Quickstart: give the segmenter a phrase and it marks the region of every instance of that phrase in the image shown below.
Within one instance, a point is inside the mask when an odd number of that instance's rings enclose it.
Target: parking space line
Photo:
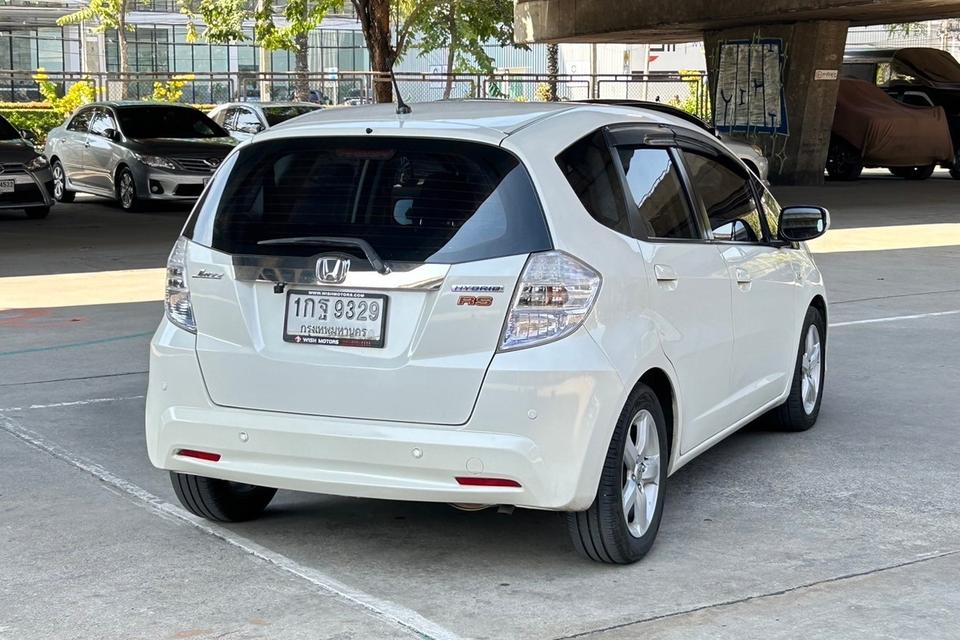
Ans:
[[[113,474],[97,464],[85,460],[60,446],[25,428],[18,422],[8,416],[0,415],[0,429],[34,448],[68,464],[119,490],[158,516],[168,518],[173,517],[191,526],[314,586],[319,590],[335,597],[350,605],[358,606],[371,616],[396,625],[420,637],[430,640],[461,640],[458,635],[412,610],[392,602],[381,599],[349,586],[317,570],[300,564],[290,558],[235,533],[224,527],[197,517],[138,486]]]
[[[107,338],[70,343],[55,345],[0,352],[0,356],[7,356],[49,351],[68,348],[81,347],[110,343],[124,340],[141,338],[154,335],[154,331],[126,335],[114,336]]]
[[[134,396],[126,396],[103,398],[97,398],[73,401],[44,404],[37,404],[21,407],[14,407],[0,408],[0,413],[9,412],[17,412],[27,410],[43,409],[50,408],[80,406],[86,405],[129,400],[143,399],[146,395],[136,395]]]
[[[923,318],[947,316],[960,314],[960,309],[953,310],[916,314],[896,316],[859,320],[839,322],[829,324],[829,328],[859,325],[893,322],[905,320],[921,319]]]

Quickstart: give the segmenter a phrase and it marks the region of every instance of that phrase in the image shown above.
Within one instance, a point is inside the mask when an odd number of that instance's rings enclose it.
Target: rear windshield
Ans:
[[[344,237],[366,240],[384,261],[454,263],[541,251],[552,247],[540,204],[526,170],[515,157],[498,147],[457,141],[404,138],[383,139],[305,138],[267,141],[242,148],[235,160],[224,167],[230,174],[215,181],[199,211],[194,240],[226,253],[309,256],[331,250],[354,251],[321,243],[261,244],[266,240],[305,237]]]
[[[263,112],[269,126],[273,126],[290,119],[320,109],[319,107],[304,105],[289,105],[291,106],[271,107],[263,107]]]
[[[146,106],[142,107],[121,107],[116,110],[120,128],[125,136],[135,139],[166,138],[205,138],[224,137],[228,135],[221,127],[204,114],[192,108],[172,106]]]

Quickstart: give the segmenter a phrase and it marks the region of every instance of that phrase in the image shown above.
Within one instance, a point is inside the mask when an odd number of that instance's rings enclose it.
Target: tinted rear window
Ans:
[[[244,147],[226,169],[230,176],[216,180],[199,212],[194,240],[226,253],[307,256],[345,248],[313,244],[263,245],[264,240],[298,237],[343,237],[365,239],[385,261],[456,263],[546,250],[552,247],[540,204],[527,172],[514,156],[497,147],[456,141],[403,138],[388,139],[306,138],[268,141]]]
[[[120,127],[123,134],[130,138],[137,139],[164,138],[201,138],[224,137],[228,135],[221,127],[204,114],[192,108],[172,106],[146,106],[144,107],[120,107],[116,109]]]

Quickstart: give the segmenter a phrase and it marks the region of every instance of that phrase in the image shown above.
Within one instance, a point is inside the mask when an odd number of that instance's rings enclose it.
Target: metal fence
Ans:
[[[437,74],[404,72],[396,74],[396,80],[405,101],[412,103],[445,99],[482,98],[521,101],[544,101],[549,99],[553,86],[558,100],[615,99],[649,100],[669,103],[705,118],[710,116],[706,74],[693,72],[621,75],[495,73],[491,75],[471,74]],[[59,95],[63,95],[72,85],[82,81],[90,84],[97,100],[148,99],[155,94],[155,87],[176,79],[179,83],[180,101],[193,104],[212,104],[230,101],[269,101],[292,100],[299,94],[308,101],[336,105],[352,105],[374,102],[374,87],[379,83],[391,83],[391,75],[368,72],[318,73],[196,73],[185,75],[162,73],[51,73],[46,78],[56,86]],[[43,100],[33,73],[0,69],[0,102],[35,102]]]

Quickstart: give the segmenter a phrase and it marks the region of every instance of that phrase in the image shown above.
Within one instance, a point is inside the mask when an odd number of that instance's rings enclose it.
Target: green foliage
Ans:
[[[104,32],[108,30],[119,30],[122,26],[129,30],[133,28],[125,24],[125,14],[127,10],[127,0],[89,0],[87,5],[75,12],[61,17],[57,20],[57,24],[61,26],[83,22],[97,22],[93,28],[94,32]]]
[[[195,80],[195,74],[176,75],[166,82],[155,81],[153,87],[153,93],[146,99],[151,101],[172,102],[180,102],[183,96],[183,89],[187,83]]]
[[[410,14],[413,19],[410,29],[417,34],[413,46],[421,48],[421,57],[442,48],[453,49],[453,66],[449,71],[492,74],[494,70],[494,59],[485,52],[483,45],[491,41],[503,46],[513,46],[517,48],[527,49],[526,45],[518,45],[513,42],[513,0],[421,0],[422,10],[415,14]]]
[[[64,96],[59,96],[56,85],[50,79],[44,68],[38,68],[32,78],[37,82],[40,93],[51,110],[59,115],[63,119],[82,105],[91,102],[95,99],[95,92],[91,83],[86,80],[78,81],[68,88]]]
[[[698,117],[707,122],[711,121],[711,106],[706,85],[703,81],[701,72],[681,70],[679,75],[689,90],[688,94],[682,98],[676,96],[669,99],[668,104]]]
[[[14,127],[31,131],[36,137],[37,146],[42,146],[47,134],[52,128],[62,125],[65,117],[49,108],[19,108],[0,108],[0,114],[8,120]]]
[[[245,22],[252,21],[254,40],[261,46],[270,50],[292,50],[296,48],[295,39],[298,35],[307,34],[318,26],[329,12],[343,8],[343,0],[287,0],[284,4],[282,11],[277,11],[274,0],[259,0],[252,9],[250,0],[180,0],[180,12],[187,17],[187,40],[193,42],[202,39],[208,42],[220,44],[245,41],[249,39],[243,28]],[[280,26],[275,19],[278,14],[283,16],[287,24]],[[198,29],[197,23],[204,24],[202,32]]]

